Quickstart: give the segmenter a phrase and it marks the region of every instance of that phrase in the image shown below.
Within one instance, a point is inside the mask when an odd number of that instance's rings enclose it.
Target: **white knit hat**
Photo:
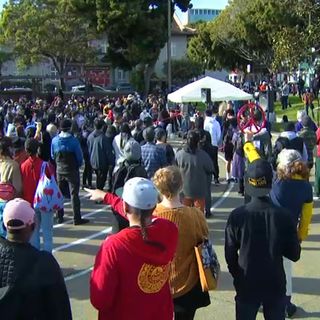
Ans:
[[[122,196],[123,201],[132,207],[143,210],[151,209],[155,207],[157,203],[158,193],[152,181],[144,178],[139,177],[135,177],[127,181],[124,186]]]
[[[283,149],[279,154],[277,160],[278,164],[281,168],[285,168],[292,163],[297,161],[301,161],[302,159],[300,152],[296,151],[298,150],[290,149]]]

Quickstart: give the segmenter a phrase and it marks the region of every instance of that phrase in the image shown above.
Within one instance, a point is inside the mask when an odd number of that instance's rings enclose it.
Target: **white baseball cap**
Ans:
[[[127,181],[124,186],[122,196],[123,201],[129,205],[137,209],[146,210],[154,208],[157,204],[158,194],[157,190],[152,181],[144,178],[139,177],[135,177]]]

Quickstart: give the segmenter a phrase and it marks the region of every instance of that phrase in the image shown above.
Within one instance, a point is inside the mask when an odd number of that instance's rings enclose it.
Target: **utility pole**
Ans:
[[[168,18],[167,16],[168,24],[168,32],[167,51],[167,83],[168,93],[172,92],[171,91],[172,84],[171,71],[171,31],[172,27],[171,10],[171,0],[168,0]]]

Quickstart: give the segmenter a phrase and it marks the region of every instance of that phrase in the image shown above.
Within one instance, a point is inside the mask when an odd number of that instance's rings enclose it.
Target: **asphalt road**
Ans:
[[[96,254],[103,239],[112,231],[113,217],[108,206],[98,205],[86,198],[85,193],[81,192],[82,216],[90,218],[90,223],[82,226],[73,226],[70,202],[66,202],[66,220],[64,224],[54,226],[54,255],[57,259],[63,271],[72,305],[73,318],[77,320],[92,320],[97,319],[97,313],[90,303],[89,298],[89,278]],[[227,185],[223,179],[222,184],[218,186],[212,186],[213,208],[214,217],[208,220],[211,236],[220,261],[222,270],[218,290],[211,293],[211,305],[197,311],[195,319],[202,320],[210,319],[225,320],[235,319],[234,310],[234,292],[230,275],[227,271],[223,252],[225,223],[230,211],[243,203],[243,198],[237,194],[237,185]],[[315,202],[316,207],[309,238],[303,244],[303,249],[301,260],[295,264],[293,285],[294,295],[293,301],[300,307],[297,314],[296,318],[311,319],[320,319],[320,258],[319,254],[320,230],[320,216],[319,203]],[[222,180],[224,176],[224,161],[219,159]],[[260,313],[257,319],[264,319]]]

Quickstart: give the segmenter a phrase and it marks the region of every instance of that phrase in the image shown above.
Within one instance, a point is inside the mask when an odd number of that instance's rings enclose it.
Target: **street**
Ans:
[[[89,298],[89,279],[95,256],[102,241],[112,229],[113,217],[108,206],[98,205],[86,198],[85,192],[81,192],[82,215],[90,219],[90,224],[74,227],[72,223],[70,203],[66,202],[66,220],[64,224],[56,225],[54,231],[54,253],[63,271],[72,305],[73,319],[80,320],[97,319],[97,313],[90,303]],[[206,308],[197,310],[195,319],[201,320],[214,319],[221,319],[230,320],[235,319],[234,306],[234,292],[231,278],[227,270],[224,258],[224,228],[230,211],[243,203],[243,198],[238,196],[236,184],[228,186],[223,178],[225,170],[224,161],[220,157],[219,162],[222,182],[220,186],[212,186],[213,209],[214,217],[208,220],[211,237],[221,265],[221,272],[218,291],[211,292],[211,305]],[[320,240],[320,210],[318,202],[315,202],[315,209],[310,234],[307,240],[302,244],[303,248],[300,261],[294,265],[293,293],[293,302],[300,307],[295,318],[312,319],[320,319],[319,301],[320,291],[319,244]],[[257,319],[264,319],[261,312]]]

